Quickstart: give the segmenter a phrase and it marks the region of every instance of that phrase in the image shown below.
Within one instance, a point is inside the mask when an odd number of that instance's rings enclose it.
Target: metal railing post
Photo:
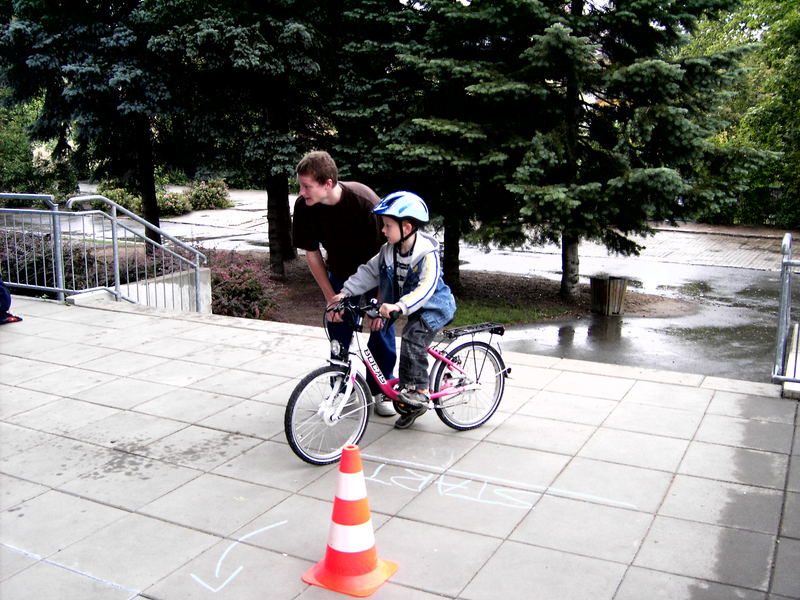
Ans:
[[[195,306],[194,310],[199,313],[203,307],[201,307],[201,286],[200,259],[199,255],[195,255],[194,263],[195,277]]]
[[[55,286],[59,291],[55,292],[58,300],[63,302],[65,299],[65,294],[62,290],[64,289],[64,262],[61,223],[58,207],[58,204],[52,201],[53,197],[50,196],[51,200],[50,204],[50,208],[53,213],[51,219],[52,219],[53,241],[53,260],[54,266]]]
[[[119,261],[118,235],[117,220],[117,208],[115,204],[111,204],[111,217],[112,239],[112,261],[114,274],[115,296],[115,300],[120,301],[122,296],[121,293]]]
[[[792,259],[792,233],[786,233],[783,238],[781,249],[782,256],[781,273],[781,281],[778,322],[776,337],[776,344],[775,361],[773,369],[773,377],[784,377],[786,366],[786,349],[790,327],[791,309]]]

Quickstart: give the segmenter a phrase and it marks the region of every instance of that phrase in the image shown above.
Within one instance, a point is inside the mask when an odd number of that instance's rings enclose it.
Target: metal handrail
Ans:
[[[21,200],[26,200],[32,202],[39,200],[43,201],[48,207],[50,212],[55,213],[59,212],[59,205],[55,201],[54,195],[49,194],[0,193],[1,198]],[[57,261],[55,265],[54,273],[57,299],[63,301],[65,297],[63,288],[64,282],[63,262]],[[58,256],[62,256],[62,242],[61,235],[60,220],[57,215],[52,214],[52,226],[54,234],[54,253]]]
[[[782,257],[781,266],[781,279],[778,324],[776,336],[775,359],[772,376],[773,382],[800,381],[796,375],[786,375],[787,353],[792,329],[791,314],[791,303],[793,268],[800,266],[800,261],[792,260],[792,233],[786,233],[783,238],[781,248]]]
[[[166,238],[194,255],[194,259],[191,263],[195,271],[195,281],[196,307],[200,307],[200,291],[201,287],[200,268],[200,258],[205,265],[207,260],[204,254],[174,237],[132,212],[107,198],[100,195],[75,196],[67,200],[66,205],[69,210],[74,204],[99,200],[107,204],[111,207],[113,249],[114,255],[114,270],[118,273],[119,265],[117,230],[118,222],[117,213],[121,212],[129,218],[146,228],[159,234],[162,239]],[[186,258],[174,252],[162,244],[146,237],[148,243],[160,249],[168,252],[184,262]],[[134,229],[123,227],[129,232],[136,235]],[[118,276],[115,284],[117,293],[119,290]],[[96,211],[105,215],[104,211]]]
[[[52,221],[50,232],[53,238],[47,244],[52,244],[54,285],[48,285],[44,275],[43,285],[36,281],[31,284],[26,274],[23,282],[17,272],[17,281],[6,281],[10,287],[47,291],[55,294],[62,301],[66,295],[98,290],[104,290],[112,294],[117,301],[124,300],[137,303],[136,299],[128,298],[123,294],[120,273],[120,254],[119,235],[122,230],[145,245],[145,287],[147,291],[147,256],[153,255],[153,270],[155,275],[159,268],[155,260],[155,253],[160,251],[160,257],[176,262],[194,270],[194,310],[201,311],[201,266],[207,262],[204,254],[107,198],[99,195],[79,196],[70,198],[66,203],[67,208],[87,202],[100,201],[109,206],[109,212],[97,210],[60,211],[52,196],[41,194],[14,194],[0,193],[0,199],[16,199],[45,202],[50,210],[41,210],[25,208],[0,208],[0,214],[23,214],[27,216],[48,215]],[[78,236],[84,244],[84,253],[88,253],[86,247],[90,242],[97,248],[97,241],[93,235],[86,236],[85,219],[93,219],[96,215],[110,223],[113,282],[112,290],[106,262],[105,285],[87,285],[80,289],[75,289],[75,271],[73,263],[73,289],[65,283],[62,218],[82,218],[84,226],[83,234]],[[157,242],[146,235],[148,230],[157,234],[178,247],[177,252],[163,243]],[[121,221],[120,214],[143,227],[146,231],[144,235],[132,227],[130,223]],[[130,279],[129,271],[127,284],[136,283],[139,273],[135,270],[134,274],[136,281]],[[106,228],[102,226],[101,233],[105,237]],[[15,232],[12,244],[16,244],[17,238]],[[95,280],[100,277],[95,267]],[[154,296],[158,304],[158,288]],[[163,297],[166,304],[166,283]],[[92,220],[92,234],[94,234],[94,221]],[[150,294],[146,291],[148,304]],[[34,278],[38,277],[34,267]],[[179,266],[179,273],[184,270]]]

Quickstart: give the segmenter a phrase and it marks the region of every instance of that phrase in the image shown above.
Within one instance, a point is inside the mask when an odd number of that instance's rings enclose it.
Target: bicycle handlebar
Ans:
[[[350,297],[346,296],[339,301],[335,306],[330,306],[326,308],[326,312],[334,312],[349,311],[353,314],[359,316],[366,316],[373,319],[380,318],[384,320],[384,329],[390,326],[403,314],[399,311],[392,311],[388,318],[382,317],[379,312],[378,304],[376,299],[371,299],[368,304],[361,306]]]
[[[358,316],[366,316],[374,319],[377,318],[382,318],[379,313],[378,308],[377,301],[374,299],[368,304],[361,306],[350,297],[346,296],[339,301],[335,306],[330,306],[326,308],[326,312],[334,312],[349,311]]]

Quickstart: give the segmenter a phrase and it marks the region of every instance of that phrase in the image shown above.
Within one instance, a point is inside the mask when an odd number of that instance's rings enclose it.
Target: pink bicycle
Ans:
[[[285,410],[285,433],[289,444],[296,455],[306,462],[317,465],[329,464],[339,460],[343,446],[358,443],[364,434],[369,420],[370,405],[374,403],[366,381],[359,368],[359,361],[400,413],[409,409],[397,401],[398,378],[386,379],[360,335],[354,333],[356,350],[344,352],[336,340],[331,340],[332,356],[328,365],[316,369],[304,377],[293,390]],[[510,372],[492,341],[494,335],[503,335],[505,327],[496,323],[484,323],[442,330],[441,340],[427,348],[432,361],[430,372],[430,407],[446,425],[457,430],[475,429],[488,421],[498,408],[504,392],[505,379]],[[346,298],[327,311],[337,311],[360,332],[363,317],[378,318],[376,302],[361,307]],[[489,337],[487,342],[476,338],[479,334]]]

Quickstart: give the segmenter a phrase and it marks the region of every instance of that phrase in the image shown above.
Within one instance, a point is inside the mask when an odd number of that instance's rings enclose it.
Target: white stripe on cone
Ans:
[[[329,531],[328,546],[337,551],[352,553],[366,551],[372,549],[375,545],[374,533],[371,519],[364,523],[359,525],[340,525],[332,522]]]
[[[365,481],[362,470],[355,473],[339,473],[337,482],[336,497],[345,500],[349,501],[365,499],[367,496]]]

